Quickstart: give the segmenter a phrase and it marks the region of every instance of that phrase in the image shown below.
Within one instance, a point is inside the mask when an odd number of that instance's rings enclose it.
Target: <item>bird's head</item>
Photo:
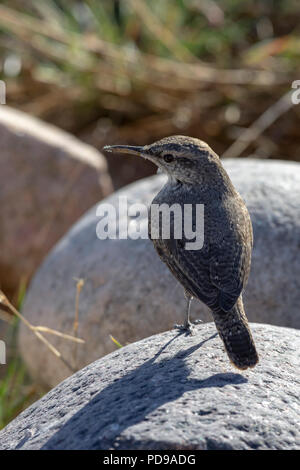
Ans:
[[[219,166],[219,158],[215,153],[205,142],[195,138],[184,136],[170,136],[162,139],[149,145],[141,146],[117,145],[107,146],[103,149],[110,152],[115,152],[140,156],[151,161],[172,179],[185,183],[200,183],[203,178],[208,178],[210,173],[215,171],[216,166]]]

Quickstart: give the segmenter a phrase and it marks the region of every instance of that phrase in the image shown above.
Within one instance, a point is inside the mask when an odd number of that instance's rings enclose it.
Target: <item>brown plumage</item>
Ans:
[[[189,311],[191,298],[197,298],[203,302],[211,309],[213,318],[230,360],[238,368],[254,367],[259,360],[243,306],[242,292],[247,282],[250,270],[252,246],[253,242],[251,221],[246,205],[234,187],[219,158],[207,144],[198,139],[182,136],[172,136],[143,147],[117,146],[105,147],[109,151],[114,150],[125,153],[138,154],[152,161],[163,171],[168,174],[168,181],[151,203],[149,221],[149,233],[151,239],[151,213],[155,204],[180,205],[184,215],[184,205],[204,204],[204,241],[201,249],[187,250],[185,243],[192,241],[185,238],[184,229],[180,240],[172,237],[175,217],[170,217],[171,231],[170,239],[163,238],[161,231],[159,237],[152,240],[159,255],[183,287],[188,301],[187,315],[184,327],[190,330]],[[194,230],[196,225],[192,218]]]

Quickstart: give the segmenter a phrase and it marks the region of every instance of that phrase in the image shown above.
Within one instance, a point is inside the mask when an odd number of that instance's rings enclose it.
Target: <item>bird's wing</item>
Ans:
[[[218,296],[218,290],[212,284],[210,280],[209,263],[209,254],[204,250],[184,250],[185,241],[183,240],[170,239],[154,240],[154,245],[160,257],[168,267],[177,280],[181,283],[185,290],[190,293],[193,297],[197,298],[207,305],[209,306],[214,304]]]
[[[213,228],[204,237],[204,246],[199,250],[185,250],[185,243],[191,241],[185,239],[184,234],[182,239],[162,239],[152,240],[159,255],[177,279],[189,293],[203,302],[212,309],[220,308],[225,311],[229,311],[235,304],[247,280],[250,268],[252,244],[252,228],[250,218],[246,208],[238,206],[232,208],[234,215],[234,223],[230,224],[229,221],[225,221],[223,229]],[[173,222],[171,218],[171,226]]]
[[[238,230],[233,226],[228,226],[227,230],[223,230],[215,241],[211,244],[210,275],[211,283],[219,289],[219,296],[218,303],[220,308],[226,312],[232,309],[246,284],[249,275],[251,260],[251,255],[253,240],[252,227],[250,217],[246,208],[239,212],[237,221],[238,225]]]

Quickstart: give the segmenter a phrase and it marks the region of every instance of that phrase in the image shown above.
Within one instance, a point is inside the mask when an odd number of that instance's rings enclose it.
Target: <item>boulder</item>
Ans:
[[[0,176],[0,200],[1,204],[0,221],[0,288],[11,297],[20,288],[20,282],[28,280],[48,251],[83,213],[100,199],[110,193],[112,188],[110,178],[107,172],[106,160],[97,150],[81,142],[73,136],[24,113],[5,106],[0,106],[0,139],[1,143],[0,158],[1,167]]]
[[[154,450],[170,449],[187,450],[226,449],[239,450],[262,449],[285,450],[300,449],[299,357],[300,330],[261,324],[251,324],[261,362],[254,368],[242,373],[230,364],[213,323],[207,323],[196,327],[195,336],[188,336],[172,331],[153,336],[122,348],[100,359],[68,378],[23,412],[0,432],[0,450],[20,449],[24,450],[95,449],[141,449]]]
[[[110,334],[124,345],[156,333],[172,328],[174,323],[182,323],[186,304],[182,288],[156,254],[151,241],[147,239],[116,239],[98,240],[96,230],[100,218],[96,214],[96,206],[80,219],[49,255],[37,273],[28,291],[24,306],[23,313],[34,324],[44,325],[68,333],[72,331],[74,319],[76,287],[74,277],[86,280],[79,301],[79,336],[86,340],[86,344],[77,347],[77,367],[79,368],[116,349]],[[300,328],[300,269],[299,256],[300,224],[300,164],[244,159],[240,160],[225,160],[224,164],[233,182],[244,198],[251,214],[254,232],[254,245],[252,267],[249,282],[244,295],[245,309],[251,321]],[[54,356],[22,324],[19,338],[22,355],[35,379],[47,386],[54,386],[70,374],[70,370],[57,362]],[[103,201],[117,207],[121,197],[127,197],[128,204],[138,202],[148,204],[164,183],[164,176],[158,175],[129,185]],[[62,339],[51,337],[53,343],[70,363],[74,364],[74,344]],[[192,303],[192,316],[206,321],[212,321],[208,309],[198,301]],[[120,215],[121,226],[128,216]],[[146,214],[143,221],[147,225]]]

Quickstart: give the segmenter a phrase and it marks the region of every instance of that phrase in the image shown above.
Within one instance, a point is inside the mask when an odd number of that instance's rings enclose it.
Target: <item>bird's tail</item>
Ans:
[[[258,356],[254,342],[243,306],[242,297],[240,296],[236,304],[230,311],[226,312],[222,310],[212,312],[215,323],[219,334],[224,344],[225,348],[230,360],[234,366],[240,369],[246,369],[249,367],[254,367],[258,362]]]

